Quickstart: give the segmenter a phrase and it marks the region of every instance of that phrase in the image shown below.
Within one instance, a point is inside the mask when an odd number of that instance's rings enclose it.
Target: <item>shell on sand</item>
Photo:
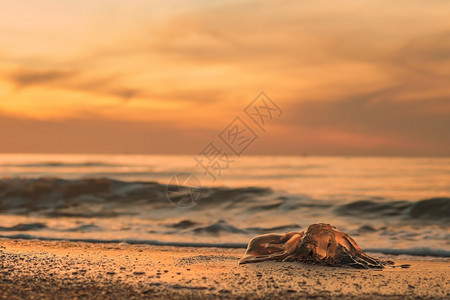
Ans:
[[[367,255],[362,250],[350,236],[343,232],[328,224],[319,223],[310,225],[305,231],[299,232],[291,232],[284,234],[267,234],[256,237],[249,242],[245,255],[238,263],[241,264],[268,261],[296,261],[313,263],[317,263],[325,265],[358,268],[384,268],[384,265],[393,263],[388,261],[382,261]]]

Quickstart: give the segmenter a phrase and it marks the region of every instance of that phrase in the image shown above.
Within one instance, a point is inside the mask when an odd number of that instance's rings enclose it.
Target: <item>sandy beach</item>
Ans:
[[[361,298],[368,299],[381,298],[396,299],[415,298],[444,299],[450,295],[450,261],[446,259],[409,259],[405,256],[401,257],[388,257],[396,261],[396,268],[389,267],[383,270],[360,270],[319,266],[293,262],[289,263],[270,262],[242,265],[238,265],[238,260],[243,254],[243,249],[197,248],[118,244],[96,244],[90,243],[0,239],[0,299],[7,299],[110,299],[177,298],[181,299],[216,298],[228,299],[317,298],[322,299]],[[407,269],[399,265],[411,265]]]

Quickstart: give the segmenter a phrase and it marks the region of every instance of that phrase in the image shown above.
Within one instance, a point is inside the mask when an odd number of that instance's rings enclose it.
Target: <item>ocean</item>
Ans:
[[[34,239],[137,243],[162,245],[230,247],[245,248],[249,240],[256,235],[272,232],[280,233],[303,230],[311,223],[329,223],[350,234],[365,251],[392,254],[450,257],[450,158],[276,156],[252,156],[234,157],[226,169],[216,170],[214,177],[199,166],[193,155],[149,155],[35,154],[0,154],[0,237]],[[173,182],[184,177],[189,188],[180,190]],[[180,199],[192,200],[183,203]]]

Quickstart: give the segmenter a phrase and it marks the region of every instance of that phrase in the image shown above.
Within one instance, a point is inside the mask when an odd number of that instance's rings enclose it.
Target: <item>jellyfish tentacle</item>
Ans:
[[[249,242],[245,256],[238,262],[241,264],[252,262],[257,262],[269,260],[283,260],[287,256],[295,251],[298,241],[301,237],[302,233],[296,232],[290,232],[285,234],[267,234],[256,237]]]

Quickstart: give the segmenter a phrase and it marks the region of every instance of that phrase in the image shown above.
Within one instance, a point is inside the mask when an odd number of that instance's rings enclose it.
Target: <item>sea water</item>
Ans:
[[[203,169],[192,155],[135,155],[49,154],[0,154],[0,237],[7,237],[161,244],[191,246],[245,247],[249,239],[261,233],[299,231],[313,223],[329,223],[350,234],[363,249],[374,252],[450,257],[450,158],[270,156],[253,156],[233,157],[229,164],[220,169]],[[193,189],[197,192],[191,205],[180,204],[171,193],[176,177],[195,178]]]

